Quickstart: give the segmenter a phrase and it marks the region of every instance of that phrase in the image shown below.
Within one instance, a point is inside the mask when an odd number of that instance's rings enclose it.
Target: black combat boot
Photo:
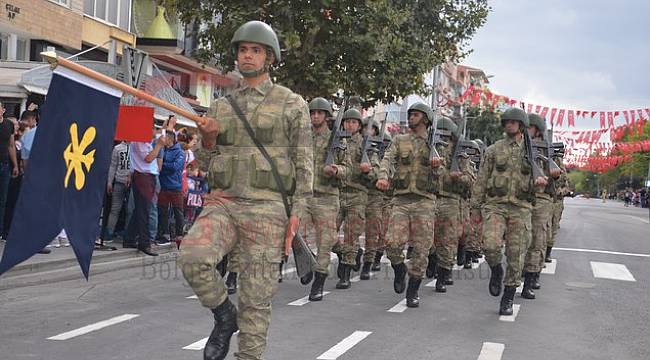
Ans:
[[[406,289],[406,306],[410,308],[415,308],[419,307],[419,299],[418,292],[422,279],[417,279],[409,276],[407,291]]]
[[[323,297],[323,288],[325,281],[327,277],[327,274],[316,272],[314,280],[310,291],[309,298],[310,301],[321,301]]]
[[[551,255],[552,247],[547,247],[545,257],[545,261],[546,263],[550,263],[552,262]]]
[[[531,285],[532,289],[537,290],[541,289],[541,285],[539,281],[540,276],[540,272],[535,272],[534,275],[533,280]]]
[[[414,252],[414,247],[412,246],[408,246],[407,250],[406,259],[410,259],[412,258],[413,250]]]
[[[284,260],[282,260],[279,265],[279,272],[278,283],[282,283],[283,281],[283,272]]]
[[[237,274],[238,273],[230,271],[232,272],[229,272],[225,282],[226,288],[227,286],[227,291],[229,295],[235,294],[237,291]]]
[[[361,261],[363,254],[363,250],[364,249],[360,248],[357,250],[357,254],[355,260],[355,266],[354,264],[353,269],[356,273],[357,272],[361,269]]]
[[[491,267],[491,275],[489,283],[489,291],[492,296],[498,296],[501,294],[501,290],[503,277],[503,269],[501,263],[498,264]]]
[[[427,278],[432,278],[436,275],[437,261],[436,255],[437,254],[433,253],[429,255],[428,256],[428,262],[426,270],[426,274]]]
[[[401,263],[396,265],[391,265],[394,271],[394,291],[399,294],[403,293],[406,287],[406,283],[405,278],[407,271],[406,263]]]
[[[360,280],[369,280],[370,278],[370,271],[372,264],[371,262],[364,262],[360,275]]]
[[[521,295],[522,298],[529,299],[535,299],[535,293],[533,292],[532,285],[535,273],[530,272],[526,272],[525,274],[525,278],[523,287]]]
[[[444,284],[450,286],[454,285],[452,270],[447,270],[444,280],[445,280]],[[438,275],[440,278],[440,268],[438,268]]]
[[[341,253],[337,252],[335,253],[337,256],[338,261],[337,270],[337,276],[340,280],[342,278],[343,274],[343,267],[342,260],[343,258]]]
[[[472,267],[472,263],[474,255],[474,252],[472,251],[466,251],[465,259],[463,266],[464,269],[471,269]]]
[[[445,293],[447,290],[446,285],[447,281],[447,277],[450,276],[451,271],[440,267],[436,268],[438,274],[435,286],[435,291],[441,293]]]
[[[228,353],[232,334],[238,330],[237,321],[237,310],[227,297],[224,302],[212,311],[214,315],[215,325],[208,339],[204,349],[204,360],[221,360],[225,359]]]
[[[300,280],[301,284],[304,285],[308,285],[313,280],[314,276],[314,272],[308,272],[308,273],[301,277]]]
[[[481,257],[480,251],[475,251],[473,254],[472,258],[472,262],[475,263],[479,263],[479,260]]]
[[[374,260],[372,264],[371,270],[377,272],[381,270],[381,259],[383,255],[383,251],[377,251],[375,255],[375,256]]]
[[[499,314],[502,315],[509,316],[513,315],[513,307],[514,295],[516,291],[516,287],[512,286],[506,286],[500,303],[500,309]]]
[[[342,276],[338,282],[337,281],[336,288],[339,289],[346,289],[350,288],[351,284],[350,279],[350,274],[352,270],[352,265],[348,265],[344,264],[342,266]]]
[[[459,266],[463,266],[465,262],[465,259],[467,255],[466,253],[465,246],[463,245],[458,245],[457,252],[457,265]]]

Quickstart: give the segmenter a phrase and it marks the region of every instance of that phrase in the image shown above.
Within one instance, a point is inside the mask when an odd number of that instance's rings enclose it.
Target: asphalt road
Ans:
[[[565,213],[553,255],[555,262],[546,268],[536,300],[514,299],[519,308],[516,317],[502,318],[498,316],[498,298],[491,297],[487,290],[488,267],[484,263],[479,269],[454,271],[455,283],[446,294],[436,294],[430,286],[420,290],[421,304],[420,309],[406,309],[399,304],[404,298],[392,292],[392,271],[387,264],[371,280],[355,282],[350,290],[336,290],[333,277],[327,281],[325,290],[329,292],[321,303],[295,302],[307,295],[309,290],[288,274],[273,302],[273,317],[265,360],[340,359],[345,360],[390,359],[572,359],[650,359],[649,323],[650,227],[647,210],[623,207],[622,203],[582,199],[567,199]],[[212,327],[211,314],[199,304],[171,262],[99,274],[86,280],[67,281],[0,291],[0,359],[46,359],[50,360],[89,359],[202,359],[200,340],[205,339]]]

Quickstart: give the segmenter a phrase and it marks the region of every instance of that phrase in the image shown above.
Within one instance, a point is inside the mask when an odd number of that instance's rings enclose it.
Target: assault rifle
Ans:
[[[347,131],[341,130],[341,126],[343,114],[346,109],[349,100],[349,96],[343,100],[342,106],[341,104],[333,127],[331,131],[330,136],[328,143],[327,150],[327,154],[325,164],[328,165],[333,165],[335,162],[335,157],[337,150],[345,150],[345,144],[341,140],[344,138],[349,138],[351,135]]]

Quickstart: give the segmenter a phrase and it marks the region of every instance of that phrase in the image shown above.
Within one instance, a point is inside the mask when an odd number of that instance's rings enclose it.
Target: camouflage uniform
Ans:
[[[379,172],[379,179],[388,180],[391,173],[391,168],[395,169],[392,181],[394,189],[394,196],[392,200],[392,210],[388,226],[386,241],[386,253],[393,266],[404,263],[403,249],[407,241],[411,241],[414,248],[412,257],[408,265],[408,272],[410,277],[419,279],[423,277],[427,264],[427,255],[433,244],[434,220],[431,215],[435,212],[435,188],[437,184],[437,178],[429,164],[429,149],[426,138],[418,136],[413,133],[397,135],[383,158]]]
[[[337,230],[343,223],[344,227],[344,241],[339,247],[342,258],[342,264],[353,266],[356,262],[356,257],[359,246],[359,237],[365,231],[366,211],[366,207],[368,203],[368,189],[376,178],[376,170],[379,164],[376,154],[369,154],[369,158],[371,163],[371,169],[369,173],[365,174],[361,172],[360,166],[362,158],[362,146],[363,137],[360,133],[356,133],[348,139],[346,147],[346,156],[351,160],[351,170],[346,173],[340,193],[340,208],[337,219]]]
[[[464,223],[465,233],[465,248],[467,252],[473,256],[477,256],[481,249],[481,223],[475,223],[472,215],[476,212],[480,213],[480,209],[473,209],[471,205],[471,200],[473,196],[471,189],[469,189],[465,195],[467,199],[465,200],[466,206],[466,210],[469,214],[469,219]],[[477,172],[474,163],[472,162],[471,170],[472,184],[476,181]]]
[[[531,211],[534,198],[532,194],[532,171],[531,167],[525,158],[524,140],[512,137],[500,140],[487,149],[484,161],[480,168],[477,180],[473,189],[472,208],[482,208],[482,215],[483,223],[482,228],[483,244],[487,262],[492,267],[501,264],[502,258],[501,248],[505,239],[507,267],[504,285],[510,287],[518,287],[521,282],[521,273],[527,248],[531,237]]]
[[[389,207],[390,198],[385,194],[375,188],[369,189],[367,206],[365,215],[366,219],[365,238],[365,249],[363,259],[363,263],[372,263],[377,252],[383,251],[387,219],[387,214]]]
[[[559,228],[559,224],[561,219],[564,208],[564,198],[569,192],[569,184],[565,169],[564,168],[559,178],[556,182],[556,191],[553,200],[552,230],[549,242],[548,241],[547,247],[552,248],[554,245],[556,236]]]
[[[462,216],[461,201],[462,195],[469,190],[472,184],[472,170],[471,170],[468,157],[464,156],[458,159],[459,165],[459,169],[462,174],[459,179],[453,180],[450,175],[450,168],[452,155],[453,143],[451,143],[447,146],[438,146],[440,155],[445,159],[445,165],[441,166],[440,177],[441,185],[437,194],[437,209],[435,217],[435,251],[438,262],[437,263],[438,267],[446,270],[451,271],[456,262],[457,250],[462,232],[461,226]]]
[[[330,135],[330,130],[323,133],[313,133],[314,172],[313,197],[308,200],[307,216],[304,223],[306,227],[311,225],[315,230],[316,242],[318,249],[316,271],[327,275],[330,264],[330,251],[338,239],[338,233],[336,221],[339,210],[339,192],[340,180],[345,178],[351,167],[350,161],[345,156],[345,152],[337,151],[335,158],[335,163],[337,170],[336,178],[327,177],[324,172],[325,163]]]
[[[238,248],[239,287],[237,323],[239,327],[239,352],[234,355],[239,359],[261,359],[266,345],[267,333],[271,318],[271,300],[277,289],[279,265],[283,255],[285,229],[287,221],[280,193],[271,173],[271,167],[254,144],[227,100],[222,98],[213,103],[208,116],[219,121],[220,129],[215,150],[202,149],[196,153],[201,167],[208,172],[207,178],[212,191],[206,197],[203,211],[184,240],[178,263],[185,277],[204,307],[214,309],[227,300],[227,292],[221,277],[215,270],[215,265],[235,248]],[[256,134],[274,160],[285,186],[291,194],[292,215],[303,218],[306,212],[308,197],[312,196],[313,164],[309,116],[306,103],[300,96],[267,80],[252,89],[242,81],[231,95],[247,116]]]

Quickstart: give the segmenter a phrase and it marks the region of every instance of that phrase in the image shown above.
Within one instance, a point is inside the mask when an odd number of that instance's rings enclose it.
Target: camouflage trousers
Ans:
[[[336,220],[339,210],[339,197],[336,195],[314,193],[314,196],[308,199],[308,211],[307,218],[302,221],[304,238],[308,239],[307,232],[314,230],[317,249],[317,266],[316,271],[327,275],[331,260],[330,255],[331,250],[338,240],[338,234]]]
[[[227,299],[227,292],[222,278],[215,268],[225,255],[232,254],[233,249],[237,249],[238,253],[235,260],[238,268],[238,302],[239,350],[234,356],[240,360],[256,360],[261,359],[266,346],[267,334],[271,319],[271,300],[278,288],[279,266],[283,253],[284,234],[287,220],[282,203],[273,201],[252,201],[213,199],[205,208],[183,240],[178,263],[186,280],[192,288],[203,306],[213,310]]]
[[[386,233],[390,206],[384,195],[382,194],[372,194],[368,196],[368,201],[366,209],[365,246],[363,261],[365,263],[369,263],[373,262],[376,253],[383,250],[385,237],[385,231]]]
[[[472,215],[476,213],[480,214],[482,210],[478,209],[470,209],[470,220],[465,224],[467,231],[466,250],[475,252],[479,252],[482,247],[482,222],[475,222]]]
[[[404,247],[407,242],[411,243],[413,247],[413,251],[412,256],[408,264],[408,272],[410,277],[419,278],[423,278],[428,262],[428,254],[433,245],[434,227],[434,220],[432,214],[435,214],[435,201],[431,199],[413,194],[408,195],[401,195],[395,196],[392,200],[392,208],[391,215],[388,225],[386,244],[386,250],[387,256],[393,265],[403,263],[405,258],[403,251]]]
[[[438,262],[437,266],[451,271],[456,261],[457,250],[461,233],[460,225],[461,223],[461,204],[459,199],[439,196],[436,202],[434,246],[431,251],[435,251]]]
[[[365,230],[365,217],[368,198],[367,193],[356,189],[348,188],[340,192],[340,207],[337,218],[337,231],[343,223],[344,229],[344,239],[343,243],[336,247],[342,257],[342,264],[351,265],[355,265],[356,261],[356,255],[359,248],[359,238]]]
[[[460,209],[461,211],[459,228],[460,233],[459,238],[459,246],[465,246],[467,245],[471,229],[470,207],[468,199],[462,199],[461,197],[460,204]]]
[[[561,219],[564,207],[564,202],[562,198],[553,202],[552,230],[551,237],[547,245],[549,248],[554,246],[556,236],[559,229]]]
[[[546,247],[547,243],[551,234],[551,225],[553,208],[553,204],[552,200],[538,197],[535,205],[532,211],[532,239],[526,253],[524,268],[524,272],[539,272],[543,269]]]
[[[482,230],[484,250],[487,262],[491,267],[502,263],[502,247],[505,241],[505,252],[507,263],[504,285],[518,287],[521,283],[521,273],[523,268],[525,255],[532,235],[531,226],[531,210],[510,204],[491,204],[483,206],[482,212],[483,222]]]

